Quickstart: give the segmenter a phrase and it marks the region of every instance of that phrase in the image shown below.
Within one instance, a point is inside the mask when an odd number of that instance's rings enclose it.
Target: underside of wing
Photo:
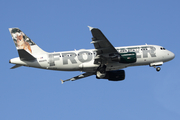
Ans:
[[[97,52],[97,55],[95,59],[95,64],[101,61],[101,63],[103,62],[107,62],[109,60],[109,56],[117,56],[119,57],[118,51],[115,48],[109,41],[101,31],[97,28],[93,28],[89,26],[88,26],[92,34],[93,38],[92,37],[92,42],[90,43],[93,43],[95,48],[95,52]]]
[[[61,80],[62,84],[67,81],[73,81],[87,77],[88,77],[95,74],[94,72],[88,72],[84,73],[75,77],[73,77],[69,79],[65,80]]]
[[[114,47],[108,40],[102,32],[97,28],[92,28],[90,29],[93,37],[92,40],[91,44],[92,43],[93,43],[95,48],[99,54],[115,53],[117,53],[117,51]]]

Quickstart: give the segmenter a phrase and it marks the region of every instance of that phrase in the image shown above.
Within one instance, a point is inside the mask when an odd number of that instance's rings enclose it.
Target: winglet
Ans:
[[[93,28],[94,27],[89,26],[88,25],[90,32]]]
[[[61,81],[62,85],[64,82],[62,79]]]

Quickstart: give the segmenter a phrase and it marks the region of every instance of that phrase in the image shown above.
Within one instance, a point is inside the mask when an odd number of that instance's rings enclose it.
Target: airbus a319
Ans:
[[[114,47],[105,36],[99,29],[88,26],[92,34],[92,43],[95,49],[83,49],[72,51],[55,52],[49,53],[43,50],[36,44],[18,28],[8,28],[11,34],[19,55],[20,56],[9,60],[9,62],[16,65],[11,68],[12,69],[22,66],[26,66],[30,67],[46,69],[50,70],[67,71],[80,71],[85,72],[80,75],[71,78],[66,80],[61,80],[62,82],[78,80],[79,79],[93,75],[95,75],[97,79],[107,79],[111,81],[120,81],[125,79],[125,71],[121,69],[123,69],[132,66],[150,65],[148,66],[153,67],[158,71],[160,71],[160,67],[164,63],[173,59],[176,56],[171,51],[167,50],[163,47],[158,45],[142,45],[132,46],[118,47]]]

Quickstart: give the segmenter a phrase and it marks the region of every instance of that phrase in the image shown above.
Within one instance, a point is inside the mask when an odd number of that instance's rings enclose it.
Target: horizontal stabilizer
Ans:
[[[23,65],[19,65],[17,64],[12,67],[9,69],[14,69],[22,66]]]
[[[31,61],[37,59],[34,57],[29,53],[25,50],[23,49],[18,49],[18,53],[21,60],[26,61]]]

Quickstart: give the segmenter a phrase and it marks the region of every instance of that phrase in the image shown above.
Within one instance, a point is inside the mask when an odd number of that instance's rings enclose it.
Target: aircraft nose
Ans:
[[[175,54],[173,52],[172,54],[172,59],[176,58],[175,57]]]
[[[170,60],[174,59],[175,58],[175,54],[174,53],[169,51],[168,55]]]

